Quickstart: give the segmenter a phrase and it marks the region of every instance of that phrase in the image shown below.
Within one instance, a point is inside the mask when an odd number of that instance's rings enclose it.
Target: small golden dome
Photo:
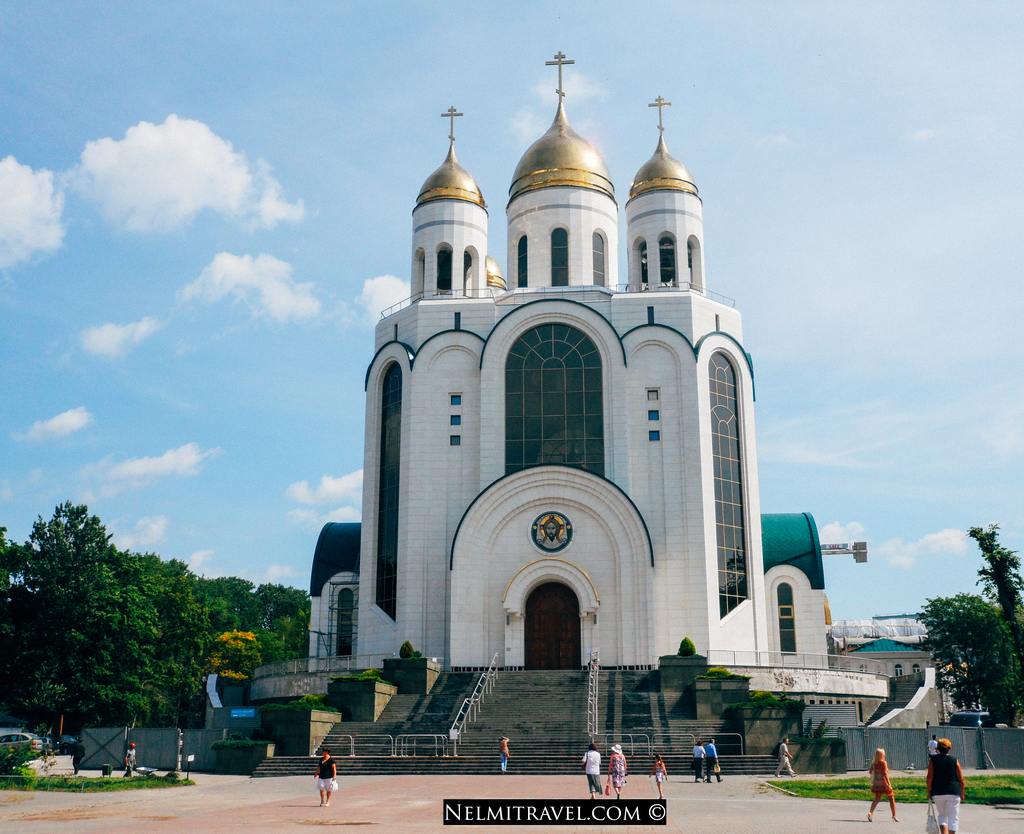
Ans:
[[[417,206],[432,201],[446,199],[467,201],[486,208],[483,196],[473,176],[459,164],[455,154],[454,142],[451,142],[445,161],[427,179],[421,188],[416,202]]]
[[[659,190],[674,190],[687,192],[697,195],[698,191],[691,174],[683,163],[677,160],[669,154],[662,134],[653,155],[637,172],[630,190],[630,200],[644,193]]]
[[[487,286],[504,290],[507,289],[507,285],[499,265],[493,257],[488,255],[485,259],[486,281]]]
[[[614,199],[614,189],[609,172],[599,152],[588,142],[577,134],[570,125],[560,100],[554,121],[546,133],[529,147],[517,165],[509,192],[509,202],[521,194],[541,188],[559,186],[573,186],[599,191]]]

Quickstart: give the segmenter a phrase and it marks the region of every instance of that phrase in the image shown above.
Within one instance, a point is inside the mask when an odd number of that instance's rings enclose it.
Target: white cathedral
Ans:
[[[558,103],[551,127],[526,150],[513,172],[506,210],[508,248],[504,259],[488,250],[488,209],[479,186],[456,157],[453,129],[446,159],[421,187],[412,215],[411,298],[386,313],[375,330],[375,353],[366,371],[364,478],[362,524],[328,523],[319,536],[312,571],[311,658],[342,657],[361,669],[395,654],[405,639],[449,669],[479,668],[496,659],[505,668],[580,668],[595,651],[604,667],[651,666],[689,635],[699,651],[826,653],[826,610],[820,546],[813,518],[806,514],[761,515],[755,427],[755,375],[736,308],[709,288],[701,199],[694,176],[666,147],[658,98],[659,136],[653,155],[638,168],[624,205],[628,274],[619,275],[620,208],[610,173],[596,148],[572,129],[563,102],[560,52]]]

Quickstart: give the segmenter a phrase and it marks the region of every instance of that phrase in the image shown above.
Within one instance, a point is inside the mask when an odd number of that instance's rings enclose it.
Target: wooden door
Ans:
[[[525,643],[525,666],[530,669],[577,669],[581,667],[581,643],[579,606],[577,597],[571,589],[561,583],[551,582],[539,586],[530,594],[526,604]]]

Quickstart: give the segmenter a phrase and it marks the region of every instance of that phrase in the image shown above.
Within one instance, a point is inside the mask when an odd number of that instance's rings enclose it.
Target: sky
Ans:
[[[326,521],[360,518],[364,375],[379,309],[407,295],[413,203],[422,181],[445,157],[448,125],[438,117],[452,103],[466,114],[457,124],[459,156],[489,200],[491,254],[505,263],[504,205],[514,164],[554,114],[554,71],[543,64],[559,49],[577,62],[566,70],[567,108],[574,127],[602,150],[623,205],[633,175],[657,143],[655,95],[673,101],[664,116],[669,149],[694,172],[703,199],[708,288],[735,298],[755,365],[762,510],[812,512],[826,541],[868,540],[869,562],[826,558],[828,593],[835,618],[917,610],[927,597],[973,590],[979,558],[964,530],[996,521],[1008,546],[1024,550],[1024,419],[1022,249],[1024,174],[1024,6],[992,3],[478,3],[57,3],[0,1],[0,523],[19,541],[62,500],[87,502],[124,546],[186,560],[197,572],[306,586],[318,528]]]

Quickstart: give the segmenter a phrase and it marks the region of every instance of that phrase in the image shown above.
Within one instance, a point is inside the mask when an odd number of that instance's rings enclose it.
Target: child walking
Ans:
[[[654,763],[651,769],[651,774],[654,778],[658,792],[658,797],[661,801],[665,799],[663,786],[667,779],[667,770],[664,760],[660,754],[655,754]]]

